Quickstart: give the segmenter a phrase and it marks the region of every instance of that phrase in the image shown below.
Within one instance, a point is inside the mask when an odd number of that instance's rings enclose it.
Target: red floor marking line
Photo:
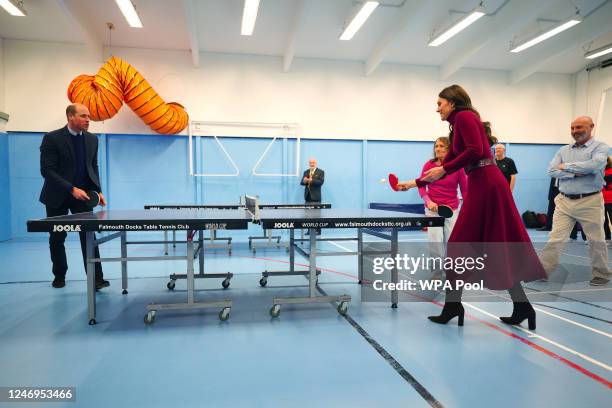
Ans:
[[[469,313],[465,313],[468,318],[475,320],[496,331],[510,337],[520,341],[525,344],[547,355],[552,358],[561,362],[594,380],[602,384],[612,390],[612,382],[563,357],[527,339],[516,334],[501,328],[489,322],[483,320]],[[248,258],[289,264],[290,263],[287,261],[265,258],[241,256],[244,258]],[[444,307],[442,303],[428,299],[412,293],[405,292],[412,296],[417,297],[441,307]],[[329,272],[350,277],[357,279],[356,276],[348,274],[327,268],[318,268],[320,269]],[[295,263],[296,265],[308,267],[308,265]]]
[[[581,366],[537,344],[527,339],[491,323],[481,319],[467,312],[464,314],[469,318],[477,321],[501,333],[518,340],[527,345],[567,365],[572,368],[609,388],[612,388],[612,382],[603,378]],[[411,295],[428,301],[440,307],[444,306],[442,303],[425,298],[421,296],[408,293]]]
[[[565,364],[583,374],[611,389],[612,387],[612,382],[608,380],[563,357],[539,345],[534,343],[527,339],[517,335],[516,334],[501,328],[491,323],[466,313],[470,318],[478,321],[493,329],[510,337],[514,338],[555,359]]]

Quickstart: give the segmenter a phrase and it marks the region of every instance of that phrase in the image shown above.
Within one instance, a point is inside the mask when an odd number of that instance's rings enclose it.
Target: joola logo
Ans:
[[[282,222],[278,222],[274,224],[274,228],[294,228],[294,223]]]
[[[54,225],[53,228],[53,232],[81,232],[81,226],[79,225]]]

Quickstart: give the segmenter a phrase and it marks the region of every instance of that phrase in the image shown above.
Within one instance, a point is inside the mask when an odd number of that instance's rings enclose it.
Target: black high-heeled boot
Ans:
[[[461,303],[462,289],[458,290],[447,290],[446,293],[445,303],[442,312],[439,316],[428,316],[429,320],[435,323],[442,324],[446,324],[455,317],[458,317],[458,325],[463,327],[464,319],[464,309]]]
[[[536,330],[536,315],[535,311],[532,306],[529,302],[513,302],[514,307],[512,315],[508,317],[500,317],[501,321],[507,324],[514,325],[520,325],[526,318],[528,321],[528,326],[529,330]]]
[[[464,322],[464,308],[460,302],[449,302],[444,305],[442,312],[439,316],[428,316],[429,320],[435,323],[442,324],[446,324],[455,317],[458,317],[458,326],[463,326]]]
[[[519,325],[527,318],[529,330],[536,330],[536,322],[535,311],[529,301],[519,281],[513,287],[508,290],[510,296],[513,302],[513,306],[514,306],[512,315],[508,317],[500,317],[501,321],[507,324],[514,325]]]

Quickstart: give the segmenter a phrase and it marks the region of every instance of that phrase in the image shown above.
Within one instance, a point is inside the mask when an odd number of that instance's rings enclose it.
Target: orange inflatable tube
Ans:
[[[166,103],[134,67],[121,59],[113,56],[107,60],[95,76],[81,75],[72,80],[68,88],[68,99],[73,103],[81,103],[89,108],[91,120],[100,121],[112,118],[121,108],[123,101],[154,131],[161,134],[177,134],[187,126],[189,118],[183,106],[174,102]]]

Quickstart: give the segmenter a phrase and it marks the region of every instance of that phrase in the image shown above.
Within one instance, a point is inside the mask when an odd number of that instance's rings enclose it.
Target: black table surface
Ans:
[[[243,209],[229,211],[210,209],[178,209],[176,210],[153,211],[143,210],[116,210],[92,212],[73,214],[27,221],[27,231],[32,232],[47,232],[54,231],[58,232],[99,231],[145,231],[207,229],[247,229],[252,216]]]
[[[234,204],[149,204],[144,206],[145,210],[154,209],[164,210],[169,209],[224,209],[222,210],[244,208],[244,205]],[[271,209],[294,208],[300,209],[301,208],[332,208],[331,204],[327,203],[296,203],[286,204],[276,203],[278,204],[271,203],[269,204],[259,204],[260,209]]]
[[[438,227],[444,225],[444,219],[440,217],[409,213],[367,209],[262,209],[260,214],[261,223],[264,229],[311,228],[384,228],[423,227]]]

